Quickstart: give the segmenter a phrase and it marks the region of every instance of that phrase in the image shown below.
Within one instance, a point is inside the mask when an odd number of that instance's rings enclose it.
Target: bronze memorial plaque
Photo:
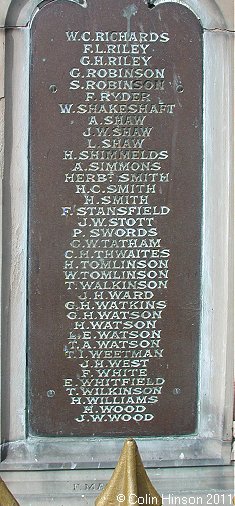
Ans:
[[[184,6],[170,2],[155,6],[140,0],[129,3],[125,0],[85,0],[79,3],[60,0],[43,4],[33,19],[31,33],[30,92],[28,280],[28,384],[29,434],[50,436],[164,436],[189,434],[197,431],[197,399],[201,298],[202,168],[202,28],[196,16]]]

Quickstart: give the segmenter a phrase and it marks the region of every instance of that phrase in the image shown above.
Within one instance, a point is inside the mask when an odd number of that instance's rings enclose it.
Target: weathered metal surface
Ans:
[[[33,21],[32,36],[30,111],[29,263],[28,270],[29,287],[28,330],[29,360],[29,429],[31,433],[49,435],[176,435],[194,433],[197,422],[197,397],[200,320],[200,283],[202,204],[202,29],[196,17],[185,7],[170,2],[150,9],[144,2],[129,3],[101,0],[89,2],[86,8],[62,0],[43,6]]]
[[[19,504],[11,493],[10,491],[3,480],[0,477],[0,506],[20,506]]]
[[[162,499],[152,484],[146,472],[142,461],[139,452],[136,442],[132,439],[127,439],[124,444],[121,454],[116,467],[109,481],[102,492],[100,493],[95,502],[95,506],[105,506],[108,504],[112,504],[117,506],[121,503],[125,506],[129,506],[130,503],[134,501],[144,504],[154,503],[160,506],[162,506]]]

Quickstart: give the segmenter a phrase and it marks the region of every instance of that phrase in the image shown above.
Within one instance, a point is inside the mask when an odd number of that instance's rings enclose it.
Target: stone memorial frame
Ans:
[[[203,166],[204,175],[203,184],[202,309],[200,357],[199,408],[198,429],[196,435],[184,436],[136,438],[144,464],[148,467],[218,465],[229,464],[231,459],[232,411],[232,295],[231,215],[232,125],[232,31],[227,18],[223,15],[216,0],[174,0],[190,9],[199,18],[203,28],[204,76],[204,106],[203,133],[204,143]],[[80,469],[110,468],[116,464],[123,442],[123,438],[73,438],[27,437],[26,416],[26,302],[27,226],[28,154],[29,64],[30,22],[40,3],[38,0],[3,0],[0,7],[1,37],[0,56],[1,68],[5,70],[5,81],[2,74],[0,83],[1,137],[4,148],[0,151],[3,182],[3,203],[1,209],[3,213],[2,314],[2,460],[0,467],[3,471],[14,470]],[[82,2],[74,0],[78,9],[86,8]],[[165,2],[156,0],[155,5]]]

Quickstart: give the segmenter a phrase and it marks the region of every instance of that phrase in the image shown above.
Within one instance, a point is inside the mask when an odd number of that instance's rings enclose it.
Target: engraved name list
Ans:
[[[196,425],[197,371],[200,312],[200,248],[202,193],[201,174],[201,115],[202,89],[201,66],[201,28],[194,15],[183,6],[168,4],[150,10],[144,3],[137,6],[111,2],[117,18],[105,11],[105,0],[101,0],[98,10],[90,5],[85,9],[64,0],[44,6],[36,16],[32,26],[30,163],[29,274],[29,418],[32,433],[63,435],[164,435],[194,432]]]

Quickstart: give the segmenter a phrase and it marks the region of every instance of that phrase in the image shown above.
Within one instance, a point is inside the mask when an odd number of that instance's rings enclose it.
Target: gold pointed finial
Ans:
[[[0,506],[20,506],[9,490],[4,481],[0,477]]]
[[[136,504],[160,506],[162,505],[162,499],[151,483],[144,468],[135,440],[131,439],[127,439],[122,450],[119,460],[110,480],[96,500],[95,502],[95,506],[129,506],[132,504]]]

